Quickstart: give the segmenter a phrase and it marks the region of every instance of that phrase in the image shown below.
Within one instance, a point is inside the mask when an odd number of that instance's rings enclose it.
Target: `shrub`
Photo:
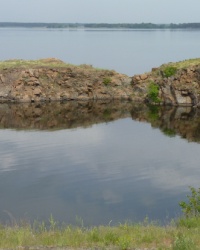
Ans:
[[[111,81],[112,81],[110,77],[107,77],[103,79],[103,84],[107,86],[107,85],[111,83]]]
[[[189,202],[187,204],[185,201],[181,201],[179,204],[182,209],[183,212],[186,217],[200,217],[200,188],[196,189],[194,187],[190,187],[191,195],[187,195],[187,197],[189,200]]]
[[[175,75],[176,71],[177,73],[177,68],[173,66],[170,66],[166,67],[163,71],[164,76],[166,77],[170,77],[174,75]]]
[[[148,98],[150,102],[159,103],[160,101],[159,96],[158,98],[159,92],[159,86],[153,82],[151,82],[148,89]]]

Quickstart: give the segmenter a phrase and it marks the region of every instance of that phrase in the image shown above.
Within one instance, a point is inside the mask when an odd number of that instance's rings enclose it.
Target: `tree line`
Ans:
[[[176,24],[172,23],[168,24],[164,24],[144,23],[33,23],[13,22],[0,22],[0,27],[3,28],[18,28],[16,27],[25,28],[57,28],[61,29],[78,28],[91,28],[95,29],[97,28],[116,29],[200,29],[200,23],[186,23]]]

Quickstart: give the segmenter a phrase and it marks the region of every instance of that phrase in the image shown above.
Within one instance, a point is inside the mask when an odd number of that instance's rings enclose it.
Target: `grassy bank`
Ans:
[[[114,227],[108,226],[102,226],[89,228],[68,226],[58,226],[56,222],[51,218],[50,223],[50,227],[47,228],[44,223],[39,223],[35,222],[33,225],[27,224],[8,226],[0,226],[0,249],[15,249],[21,247],[29,247],[33,248],[37,246],[44,247],[60,247],[74,249],[152,249],[171,249],[175,250],[190,249],[200,249],[200,218],[179,219],[177,222],[173,222],[169,225],[164,227],[158,226],[155,223],[145,222],[138,224],[125,224]]]
[[[150,250],[165,250],[169,249],[176,250],[196,250],[200,249],[200,188],[196,189],[194,187],[190,187],[191,194],[187,195],[188,201],[181,201],[179,204],[183,212],[183,217],[171,222],[169,225],[164,226],[160,226],[155,223],[150,222],[146,219],[143,223],[130,223],[120,224],[117,226],[101,226],[88,228],[83,226],[76,227],[74,226],[61,226],[51,216],[47,227],[44,222],[35,222],[31,224],[23,222],[18,225],[14,220],[12,226],[0,226],[0,249],[24,249],[28,250],[52,248],[79,249],[116,249],[127,250],[125,249]]]

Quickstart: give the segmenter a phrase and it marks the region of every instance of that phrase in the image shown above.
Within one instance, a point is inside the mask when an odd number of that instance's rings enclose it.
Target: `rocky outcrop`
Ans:
[[[140,92],[140,99],[150,103],[154,102],[148,94],[149,92],[149,87],[151,83],[158,85],[159,90],[158,94],[159,104],[167,105],[180,106],[200,106],[200,59],[195,60],[176,63],[172,63],[162,66],[158,68],[152,69],[152,72],[145,74],[141,75],[137,75],[133,77],[132,82],[133,88],[135,93]]]
[[[176,105],[195,106],[200,107],[200,59],[189,60],[177,63],[170,63],[157,68],[152,69],[152,72],[131,77],[109,70],[96,69],[88,65],[75,66],[64,63],[57,59],[45,59],[37,61],[27,61],[17,60],[4,62],[0,62],[0,102],[47,102],[52,101],[81,100],[105,100],[122,99],[131,100],[134,102],[145,102],[153,104],[178,106]],[[154,89],[150,89],[153,83]]]
[[[125,75],[117,73],[114,71],[94,69],[93,67],[86,65],[79,66],[68,65],[59,61],[59,66],[55,64],[56,60],[54,58],[53,63],[54,61],[53,67],[51,60],[42,61],[42,66],[40,61],[34,65],[32,64],[24,66],[21,62],[22,66],[6,67],[0,70],[0,101],[27,102],[52,101],[58,100],[60,101],[69,100],[79,100],[124,99],[129,99],[131,94],[131,78]]]

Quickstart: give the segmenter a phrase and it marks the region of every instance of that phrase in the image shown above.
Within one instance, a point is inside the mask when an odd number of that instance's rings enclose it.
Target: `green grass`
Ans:
[[[92,67],[92,65],[80,64],[82,65],[75,65],[67,63],[64,62],[58,59],[52,58],[46,58],[48,59],[32,60],[12,59],[13,60],[0,61],[0,70],[7,69],[23,68],[24,69],[37,68],[41,67],[56,68],[67,68],[65,67],[78,68],[84,70],[95,72],[96,71],[102,71],[108,74],[108,75],[113,74],[113,71],[104,69],[100,69]]]
[[[130,223],[120,224],[117,226],[101,226],[88,228],[83,226],[83,221],[78,218],[81,226],[60,226],[58,222],[55,221],[51,214],[48,225],[48,227],[44,222],[40,223],[36,221],[32,224],[23,222],[19,225],[14,221],[12,226],[6,226],[0,225],[0,249],[16,249],[25,247],[60,247],[74,249],[119,249],[123,250],[130,249],[152,249],[165,250],[169,249],[174,250],[194,250],[200,249],[200,217],[198,212],[200,201],[200,189],[195,189],[194,187],[190,187],[191,194],[187,196],[189,202],[180,202],[180,206],[182,207],[184,216],[176,220],[174,220],[168,225],[164,226],[160,226],[156,223],[150,222],[147,217],[143,223]],[[191,208],[188,213],[187,207]]]
[[[191,59],[185,60],[178,62],[170,63],[162,65],[161,66],[161,67],[159,68],[164,69],[168,67],[175,67],[177,69],[182,69],[193,66],[200,65],[200,58],[194,58],[196,59]]]
[[[113,80],[109,77],[107,77],[103,79],[103,83],[105,86],[109,85],[112,81]]]
[[[159,103],[160,101],[159,96],[158,98],[159,94],[159,87],[156,83],[152,82],[149,84],[148,91],[148,95],[147,93],[149,101],[155,103]]]
[[[65,67],[70,65],[71,64],[67,64],[59,60],[55,59],[50,59],[32,60],[22,60],[14,59],[12,60],[0,61],[0,69],[11,68],[23,68],[40,67]]]
[[[174,66],[168,66],[164,68],[163,71],[165,77],[170,77],[176,74],[177,70],[178,69]]]
[[[34,222],[32,226],[28,224],[8,226],[0,226],[0,248],[7,249],[15,249],[28,246],[31,247],[41,246],[48,247],[68,247],[72,249],[82,248],[87,249],[135,249],[139,248],[144,249],[163,249],[161,250],[170,249],[177,250],[186,249],[200,249],[200,219],[193,223],[187,219],[181,219],[175,223],[164,227],[156,225],[155,223],[146,222],[138,224],[132,224],[128,223],[124,224],[120,224],[117,226],[103,226],[87,228],[82,226],[78,227],[70,226],[58,226],[51,216],[50,222],[50,226],[48,227],[43,223]]]

